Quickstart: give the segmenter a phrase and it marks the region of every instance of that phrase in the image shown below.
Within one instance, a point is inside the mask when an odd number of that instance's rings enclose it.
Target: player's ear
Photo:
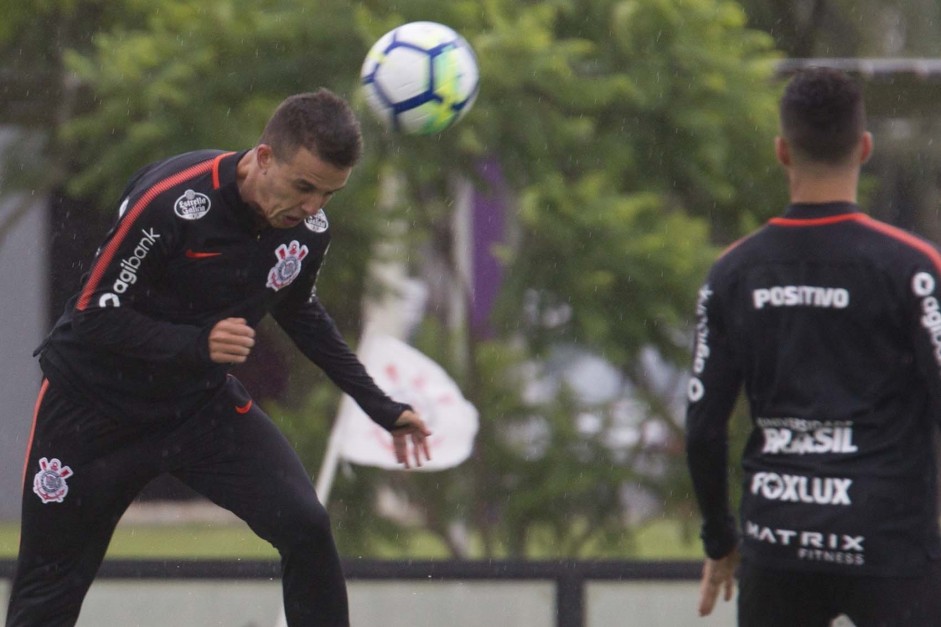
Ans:
[[[262,143],[257,145],[255,149],[255,158],[260,170],[266,172],[271,166],[274,159],[273,152],[270,146]]]
[[[789,146],[785,138],[778,136],[775,139],[775,155],[779,163],[788,168],[791,164],[791,158]]]
[[[860,164],[864,163],[868,160],[872,153],[874,145],[874,141],[871,133],[867,131],[861,136],[860,143]]]

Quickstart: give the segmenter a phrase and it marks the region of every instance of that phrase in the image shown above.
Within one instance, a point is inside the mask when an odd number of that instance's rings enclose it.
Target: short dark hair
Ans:
[[[861,88],[846,73],[832,68],[819,67],[802,70],[791,78],[780,101],[780,117],[782,134],[797,155],[810,161],[834,164],[841,164],[850,156],[860,137],[865,132],[866,118]]]
[[[259,141],[270,146],[276,158],[283,160],[290,159],[301,146],[310,151],[321,159],[337,167],[344,168],[351,167],[358,162],[362,154],[362,137],[359,122],[348,102],[324,87],[317,91],[289,96],[279,105],[267,123]]]

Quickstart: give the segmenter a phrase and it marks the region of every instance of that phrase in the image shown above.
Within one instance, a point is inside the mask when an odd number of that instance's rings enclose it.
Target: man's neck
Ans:
[[[789,178],[790,199],[792,203],[857,202],[858,171],[821,173],[820,172],[804,173],[792,168]]]

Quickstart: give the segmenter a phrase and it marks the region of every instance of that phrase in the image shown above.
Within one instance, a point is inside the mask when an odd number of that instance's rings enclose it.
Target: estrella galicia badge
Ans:
[[[174,211],[177,216],[185,220],[197,220],[203,217],[209,212],[211,205],[209,197],[204,194],[188,189],[174,202]]]
[[[321,208],[317,213],[305,219],[305,224],[308,229],[315,233],[322,233],[328,229],[329,225],[325,212]]]
[[[39,460],[40,469],[34,477],[33,491],[44,503],[63,502],[68,492],[67,478],[73,475],[71,468],[62,464],[60,460],[56,458],[50,460],[44,457]]]
[[[293,282],[301,272],[301,263],[308,253],[307,245],[302,245],[295,240],[287,244],[282,244],[274,251],[278,262],[270,269],[266,286],[277,291]]]

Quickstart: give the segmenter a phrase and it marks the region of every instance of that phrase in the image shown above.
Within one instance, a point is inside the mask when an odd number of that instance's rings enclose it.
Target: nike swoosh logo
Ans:
[[[207,252],[193,251],[192,249],[188,249],[184,252],[186,257],[192,259],[201,259],[214,257],[219,256],[223,253],[217,252]]]
[[[253,400],[249,400],[245,405],[241,406],[235,406],[235,411],[240,414],[244,414],[248,412],[251,408],[253,404]]]

